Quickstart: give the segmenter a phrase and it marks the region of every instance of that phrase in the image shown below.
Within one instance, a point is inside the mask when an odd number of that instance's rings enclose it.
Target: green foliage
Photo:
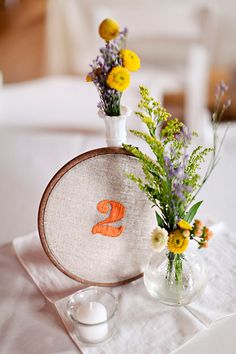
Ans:
[[[153,161],[150,157],[142,152],[136,147],[130,145],[124,144],[123,147],[137,157],[142,164],[142,168],[145,176],[145,180],[143,180],[139,177],[137,177],[129,173],[128,177],[132,179],[138,186],[141,190],[145,192],[148,197],[153,203],[155,206],[159,206],[159,202],[165,205],[168,201],[168,189],[167,180],[165,174],[164,163],[160,164],[157,158],[157,161]]]
[[[161,132],[161,136],[165,138],[164,143],[166,144],[169,142],[173,142],[175,139],[175,135],[179,133],[180,133],[182,126],[185,125],[176,118],[169,120],[166,125],[162,130]]]
[[[181,285],[182,283],[182,269],[183,267],[181,254],[176,254],[174,259],[175,271],[175,278],[176,284]]]
[[[158,124],[162,122],[167,121],[168,118],[170,118],[170,114],[161,106],[160,102],[156,101],[153,97],[150,96],[149,91],[148,89],[143,86],[140,86],[140,91],[141,99],[137,107],[141,109],[141,113],[140,111],[135,112],[137,116],[139,116],[143,122],[147,127],[149,131],[149,134],[153,137],[155,137],[156,129]]]
[[[131,174],[128,175],[147,196],[158,210],[156,216],[158,225],[165,228],[170,231],[175,228],[178,220],[182,218],[189,222],[191,222],[202,202],[197,203],[186,213],[191,203],[195,198],[198,192],[209,176],[213,169],[216,163],[215,158],[216,145],[214,140],[213,148],[204,148],[200,145],[190,153],[189,150],[191,145],[192,137],[198,135],[195,133],[190,133],[187,127],[176,118],[172,118],[170,114],[165,110],[158,101],[151,97],[147,88],[140,86],[140,91],[141,99],[138,106],[140,110],[136,114],[141,120],[147,128],[147,132],[143,132],[135,130],[130,130],[134,135],[146,142],[154,154],[154,158],[152,158],[135,146],[124,144],[123,147],[137,157],[141,163],[144,176],[135,176]],[[199,171],[206,157],[211,152],[213,157],[207,171],[207,173],[202,180],[199,174]]]
[[[156,218],[158,226],[162,228],[165,227],[165,223],[162,217],[159,215],[157,211],[154,213],[156,214]]]
[[[184,220],[185,220],[189,223],[191,223],[199,208],[203,202],[204,201],[200,201],[196,203],[195,203],[186,214],[185,213]]]

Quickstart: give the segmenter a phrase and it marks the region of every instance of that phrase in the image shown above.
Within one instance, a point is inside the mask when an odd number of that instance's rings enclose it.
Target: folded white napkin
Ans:
[[[236,313],[236,265],[235,261],[236,253],[236,239],[235,234],[228,230],[223,223],[215,225],[211,228],[215,235],[213,239],[209,243],[209,248],[204,256],[208,267],[208,285],[203,295],[193,303],[185,307],[205,325],[209,326],[212,322],[233,314]],[[206,250],[202,250],[203,253]]]
[[[117,331],[110,340],[95,346],[87,346],[78,340],[73,329],[73,325],[66,312],[66,307],[69,295],[85,286],[70,279],[63,274],[49,261],[42,248],[37,233],[15,239],[13,243],[18,258],[35,283],[46,298],[54,304],[69,334],[83,354],[118,354],[169,353],[177,348],[207,326],[213,321],[232,314],[236,312],[236,285],[234,281],[236,274],[236,269],[234,263],[234,256],[236,252],[236,237],[225,228],[222,223],[214,227],[215,236],[211,242],[209,250],[204,250],[209,270],[209,283],[207,289],[201,297],[192,304],[185,307],[171,307],[160,304],[148,295],[141,279],[127,285],[109,289],[111,292],[119,298],[119,303],[117,321]]]

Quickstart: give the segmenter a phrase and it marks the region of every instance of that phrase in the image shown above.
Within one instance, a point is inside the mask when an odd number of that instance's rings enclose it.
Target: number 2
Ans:
[[[110,207],[110,211],[109,215],[106,219],[99,222],[95,225],[93,226],[92,231],[93,234],[101,234],[104,236],[112,237],[116,237],[120,236],[122,232],[124,232],[125,228],[124,226],[116,227],[108,225],[106,224],[110,223],[113,223],[122,219],[125,215],[125,207],[119,202],[111,200],[102,200],[104,201],[100,201],[97,205],[97,209],[100,213],[105,214],[107,214],[109,210],[109,205]]]

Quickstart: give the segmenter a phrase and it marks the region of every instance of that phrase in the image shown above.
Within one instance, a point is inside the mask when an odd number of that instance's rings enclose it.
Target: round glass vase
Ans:
[[[207,273],[205,263],[203,259],[197,251],[187,251],[182,255],[181,264],[181,276],[178,275],[174,266],[170,272],[170,264],[167,255],[160,255],[160,253],[153,253],[144,271],[144,283],[147,290],[151,296],[157,299],[162,303],[174,306],[181,306],[186,305],[196,300],[201,295],[205,288],[207,283]]]
[[[126,143],[127,136],[126,125],[126,119],[130,116],[131,112],[130,108],[126,106],[121,106],[121,115],[117,116],[109,116],[105,114],[102,110],[99,110],[98,113],[99,117],[103,119],[105,125],[106,133],[106,142],[108,147],[121,147],[123,143]]]

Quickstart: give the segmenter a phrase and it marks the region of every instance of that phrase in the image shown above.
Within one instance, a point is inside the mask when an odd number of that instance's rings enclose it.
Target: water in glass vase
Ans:
[[[191,251],[183,254],[181,265],[181,276],[177,275],[175,267],[170,272],[170,266],[168,257],[162,255],[161,257],[159,253],[154,253],[144,271],[144,283],[147,290],[151,296],[157,299],[162,303],[175,306],[187,305],[197,299],[201,294],[205,288],[207,281],[207,276],[205,264],[200,255],[196,252]]]

